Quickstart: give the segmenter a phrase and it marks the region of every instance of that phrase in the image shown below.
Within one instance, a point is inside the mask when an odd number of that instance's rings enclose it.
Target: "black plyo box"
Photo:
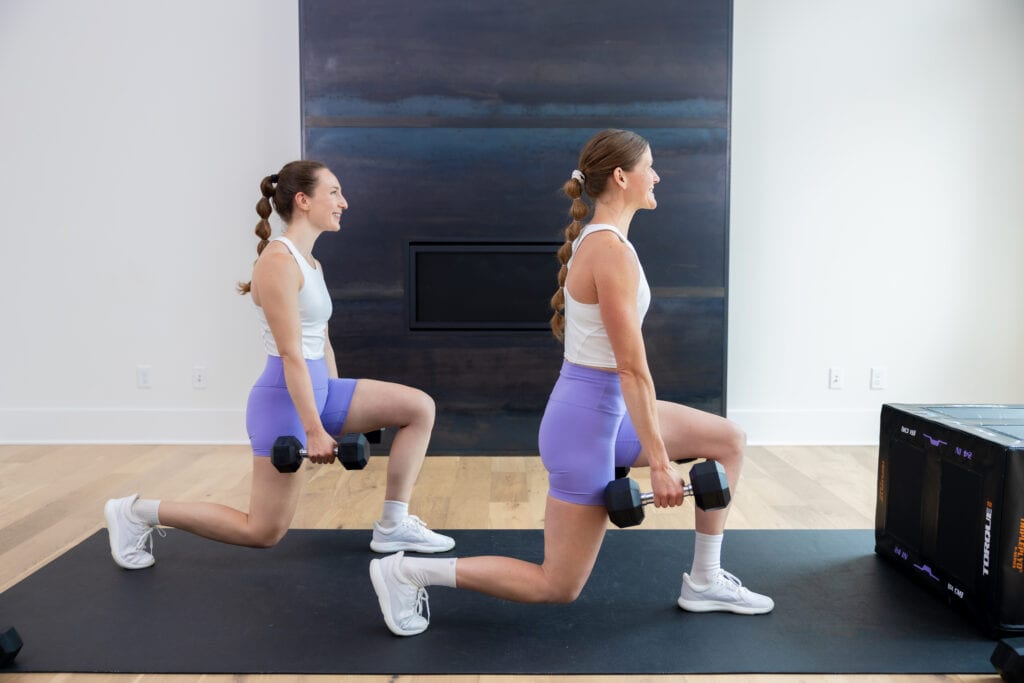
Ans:
[[[876,498],[875,551],[942,598],[972,617],[989,636],[1024,633],[1024,405],[924,405],[888,404],[882,406]]]

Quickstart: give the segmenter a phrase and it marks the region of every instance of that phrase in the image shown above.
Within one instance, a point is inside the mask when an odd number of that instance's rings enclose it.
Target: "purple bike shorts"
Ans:
[[[542,461],[549,473],[549,495],[562,501],[584,505],[604,505],[604,488],[614,477],[614,468],[632,466],[640,453],[640,442],[626,410],[617,373],[584,367],[565,361],[548,401],[539,429],[539,450]]]
[[[286,385],[282,359],[278,356],[268,356],[264,371],[255,383],[249,394],[246,412],[246,425],[254,456],[269,456],[274,442],[279,436],[294,436],[305,445],[305,432]],[[310,375],[317,407],[325,430],[332,435],[340,436],[358,380],[329,378],[325,358],[315,360],[306,360]]]

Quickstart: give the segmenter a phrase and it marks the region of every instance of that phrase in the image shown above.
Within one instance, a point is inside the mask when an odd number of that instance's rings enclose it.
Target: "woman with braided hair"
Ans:
[[[268,458],[277,436],[294,435],[304,444],[310,463],[330,463],[334,458],[335,438],[343,433],[367,432],[383,427],[397,427],[388,460],[386,493],[381,520],[375,522],[370,548],[377,552],[413,551],[430,553],[451,550],[455,540],[429,530],[417,516],[408,514],[408,501],[424,460],[436,413],[430,396],[408,386],[366,379],[340,379],[327,330],[332,306],[320,263],[312,256],[314,244],[322,234],[339,232],[343,212],[349,207],[337,178],[325,165],[314,161],[293,161],[260,182],[261,196],[256,208],[260,218],[255,231],[260,240],[251,281],[239,284],[239,293],[252,295],[267,357],[266,366],[250,392],[245,419],[253,452],[253,479],[248,513],[215,503],[162,501],[131,496],[107,501],[105,511],[112,555],[116,563],[125,569],[140,569],[153,565],[152,532],[158,525],[179,528],[216,541],[252,547],[272,547],[285,535],[294,515],[309,467],[294,473],[279,473]],[[282,235],[272,238],[269,220],[272,208],[286,224]]]
[[[541,565],[506,557],[410,558],[400,553],[370,562],[370,574],[388,628],[397,635],[416,635],[427,628],[425,587],[432,585],[463,588],[518,602],[553,603],[575,601],[591,574],[608,523],[602,495],[617,466],[650,467],[656,507],[681,506],[684,488],[670,461],[698,457],[720,462],[734,492],[742,464],[745,435],[739,427],[724,418],[656,399],[640,327],[652,296],[636,252],[627,238],[634,213],[657,208],[654,186],[659,182],[648,142],[630,131],[605,130],[592,137],[581,151],[579,163],[562,189],[572,201],[565,243],[558,252],[561,263],[551,325],[554,335],[564,342],[564,363],[543,415],[539,435],[540,456],[549,474],[549,489],[544,520],[544,559]],[[685,610],[761,614],[773,610],[773,600],[744,588],[738,578],[720,567],[720,552],[728,508],[714,511],[696,510],[696,542],[691,572],[683,574],[678,605]],[[593,198],[593,217],[584,224],[591,211],[583,195]]]

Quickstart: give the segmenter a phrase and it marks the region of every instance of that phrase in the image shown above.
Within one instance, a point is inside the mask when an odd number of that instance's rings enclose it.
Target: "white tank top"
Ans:
[[[287,247],[298,264],[303,276],[303,284],[299,292],[299,307],[303,358],[311,360],[317,360],[324,357],[326,328],[333,309],[331,299],[324,280],[322,270],[311,266],[286,237],[278,236],[269,241],[279,241]],[[264,346],[268,355],[281,356],[262,307],[256,306]]]
[[[566,286],[564,290],[565,304],[564,356],[567,361],[577,364],[605,368],[617,368],[617,363],[601,317],[599,304],[588,304],[575,301]],[[592,224],[587,226],[572,243],[572,251],[574,255],[581,241],[591,233],[605,230],[613,232],[620,240],[630,248],[637,260],[640,277],[637,295],[637,312],[642,323],[651,303],[651,291],[641,264],[633,246],[614,226],[607,224]],[[572,267],[572,256],[567,263],[567,269]]]

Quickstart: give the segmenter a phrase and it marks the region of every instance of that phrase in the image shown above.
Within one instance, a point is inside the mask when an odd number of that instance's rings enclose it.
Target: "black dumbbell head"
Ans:
[[[13,627],[8,627],[0,630],[0,667],[6,666],[12,662],[22,648],[23,644],[19,634]]]
[[[612,480],[605,488],[605,503],[610,520],[617,526],[621,528],[639,525],[644,520],[644,513],[639,485],[633,479],[624,478]]]
[[[364,468],[368,462],[369,454],[369,443],[367,438],[364,434],[354,433],[347,433],[342,436],[338,443],[337,454],[338,459],[345,469],[350,470],[360,470]]]
[[[1024,683],[1024,638],[1001,639],[991,656],[990,661],[1003,680],[1012,683]]]
[[[272,448],[271,459],[273,466],[280,472],[288,473],[297,471],[301,465],[302,459],[300,452],[304,446],[295,436],[280,436],[275,441]]]
[[[705,461],[693,466],[690,470],[690,484],[692,488],[695,504],[703,510],[712,510],[724,508],[729,504],[731,497],[727,479],[724,469],[719,462]]]

